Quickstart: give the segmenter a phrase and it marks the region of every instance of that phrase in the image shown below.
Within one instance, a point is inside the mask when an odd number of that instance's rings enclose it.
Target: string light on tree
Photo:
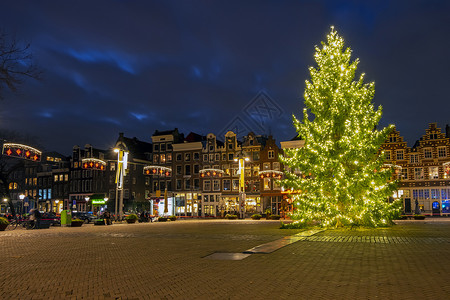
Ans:
[[[379,152],[380,147],[393,127],[393,124],[380,130],[377,129],[382,113],[381,107],[375,110],[372,103],[375,91],[373,82],[364,84],[364,73],[355,79],[355,74],[359,60],[351,61],[351,48],[344,48],[344,41],[332,26],[326,42],[322,42],[322,48],[316,46],[314,56],[317,66],[308,68],[312,79],[306,81],[304,97],[303,121],[298,120],[294,115],[293,122],[297,132],[305,141],[305,147],[297,149],[286,149],[286,157],[281,157],[281,161],[288,166],[287,170],[300,170],[304,176],[286,171],[282,184],[286,189],[303,190],[303,193],[294,195],[295,210],[292,218],[297,220],[298,227],[315,220],[325,227],[332,226],[337,227],[359,225],[376,227],[389,225],[398,213],[401,205],[399,201],[390,202],[386,201],[396,189],[396,181],[390,181],[392,168],[383,168],[384,155]]]

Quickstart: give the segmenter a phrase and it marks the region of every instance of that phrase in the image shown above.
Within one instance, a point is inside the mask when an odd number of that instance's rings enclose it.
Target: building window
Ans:
[[[54,182],[57,182],[59,178],[59,176],[58,175],[54,175]]]
[[[263,166],[263,171],[268,170],[270,170],[270,163],[264,163]]]
[[[176,155],[176,161],[182,161],[182,154],[178,153]]]
[[[161,163],[165,163],[166,161],[166,155],[165,154],[161,154],[160,157],[160,161]]]
[[[176,175],[182,175],[182,166],[181,165],[177,165],[176,168]]]
[[[213,180],[213,190],[216,191],[220,191],[220,180]]]
[[[216,161],[220,161],[220,154],[215,154],[215,159]]]
[[[185,175],[191,175],[191,166],[189,165],[185,165]]]
[[[260,153],[258,151],[254,151],[256,152],[253,152],[253,161],[258,161],[260,158]]]
[[[190,157],[191,157],[190,153],[185,153],[185,161],[190,161]]]
[[[439,147],[438,150],[438,157],[441,158],[445,157],[447,156],[446,151],[446,147]]]
[[[404,158],[404,151],[402,150],[397,150],[396,155],[396,160],[403,160]]]
[[[237,179],[233,179],[232,182],[232,187],[233,191],[238,191],[239,189],[239,180]]]
[[[406,179],[404,180],[408,179],[408,169],[406,168],[402,168],[401,173],[401,174],[402,179]]]
[[[269,150],[268,153],[268,157],[269,159],[273,159],[275,157],[274,150]]]
[[[396,137],[390,137],[389,140],[390,143],[395,143],[397,141]]]
[[[228,154],[228,159],[229,161],[233,161],[234,159],[234,155],[231,153]]]
[[[191,186],[191,184],[190,179],[186,179],[185,182],[185,188],[186,190],[190,190]]]
[[[146,186],[150,185],[150,178],[149,177],[145,177],[145,184]]]
[[[200,158],[200,154],[197,152],[196,151],[193,155],[193,159],[195,160],[199,160]]]
[[[438,179],[439,177],[438,171],[438,167],[436,166],[432,166],[434,167],[429,167],[429,178],[432,179]]]
[[[420,180],[424,178],[423,173],[423,168],[415,168],[414,171],[415,169],[414,173],[414,177],[416,180]]]
[[[391,160],[391,151],[389,150],[385,150],[385,159],[387,160]]]
[[[209,148],[209,152],[213,152],[214,150],[214,145],[210,145]]]
[[[280,171],[280,163],[278,162],[273,162],[272,166],[273,164],[273,170]]]
[[[419,161],[419,155],[417,154],[410,154],[410,163],[418,163]]]
[[[199,174],[199,165],[197,164],[195,165],[194,166],[194,174]]]
[[[424,149],[424,158],[432,158],[432,150],[428,148],[426,149]]]
[[[154,144],[154,152],[158,152],[159,150],[159,144]]]
[[[194,181],[194,188],[195,190],[199,190],[200,186],[200,180],[197,178],[195,178]]]
[[[203,157],[203,161],[207,162],[208,160],[208,154],[204,154]]]
[[[111,162],[110,165],[110,171],[115,171],[115,166],[116,166],[114,162]]]
[[[270,184],[270,180],[271,182],[270,178],[264,178],[264,190],[269,190],[271,189]]]
[[[439,189],[431,189],[431,199],[439,199],[439,196],[440,192],[439,194]]]
[[[167,152],[166,157],[167,162],[171,162],[172,160],[172,153],[168,153]]]
[[[206,191],[211,191],[211,181],[209,180],[204,180],[203,183],[203,190]]]
[[[161,152],[165,152],[166,150],[166,144],[162,143],[160,146],[160,148]]]
[[[157,164],[159,161],[159,155],[158,154],[154,154],[153,157],[153,163]]]
[[[224,179],[223,182],[223,190],[226,191],[230,191],[231,189],[231,181],[228,179]]]
[[[182,183],[181,179],[177,179],[176,182],[176,188],[177,190],[181,190],[182,184]]]

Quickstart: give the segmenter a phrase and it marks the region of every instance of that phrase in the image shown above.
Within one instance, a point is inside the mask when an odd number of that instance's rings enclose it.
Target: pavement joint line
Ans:
[[[313,229],[309,230],[306,230],[291,236],[287,236],[277,240],[260,245],[254,247],[250,249],[244,251],[241,253],[248,254],[268,254],[273,252],[283,247],[299,241],[305,239],[325,230],[326,229]]]

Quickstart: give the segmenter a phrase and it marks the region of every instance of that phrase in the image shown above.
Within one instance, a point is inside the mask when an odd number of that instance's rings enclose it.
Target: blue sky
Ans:
[[[43,81],[26,81],[18,94],[8,93],[2,102],[0,127],[34,135],[46,149],[70,154],[73,146],[89,143],[100,148],[112,147],[120,132],[148,141],[155,130],[165,130],[177,127],[186,134],[192,131],[205,135],[211,132],[218,134],[236,125],[261,133],[273,134],[278,141],[290,139],[295,135],[291,119],[292,114],[302,117],[304,81],[309,78],[308,67],[313,65],[314,46],[325,39],[332,24],[353,50],[353,57],[361,60],[358,71],[366,73],[366,79],[376,83],[375,106],[383,105],[382,125],[395,124],[410,146],[425,132],[429,122],[437,122],[441,128],[448,124],[449,98],[450,43],[448,38],[450,6],[449,1],[155,1],[4,1],[0,6],[0,28],[15,35],[19,41],[29,42],[36,62],[44,72]],[[260,92],[269,97],[276,114],[266,114],[264,122],[256,115]]]

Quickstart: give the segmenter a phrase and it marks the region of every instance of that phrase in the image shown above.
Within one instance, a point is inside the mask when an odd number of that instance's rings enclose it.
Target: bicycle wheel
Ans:
[[[11,220],[7,228],[5,229],[10,230],[15,230],[17,228],[18,224],[17,220]]]

